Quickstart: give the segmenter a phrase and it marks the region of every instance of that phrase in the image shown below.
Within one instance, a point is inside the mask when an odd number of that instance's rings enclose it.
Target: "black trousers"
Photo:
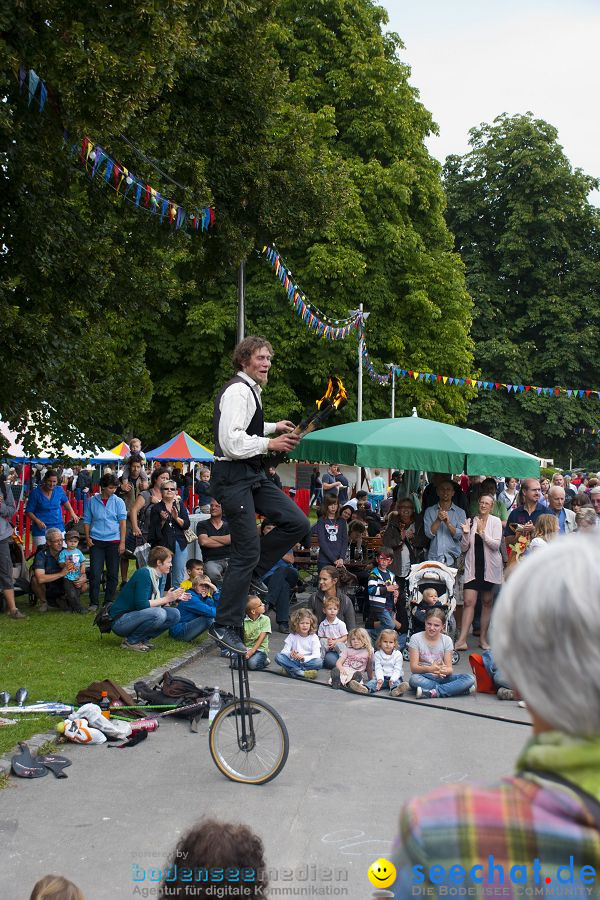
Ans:
[[[260,578],[299,541],[304,541],[310,530],[309,520],[288,496],[268,480],[263,470],[258,471],[243,461],[217,461],[214,465],[211,480],[212,495],[220,502],[231,532],[231,547],[228,566],[217,608],[216,623],[223,626],[240,626],[243,621],[250,583],[254,571]],[[260,538],[256,522],[256,513],[267,517],[276,526],[265,538]]]

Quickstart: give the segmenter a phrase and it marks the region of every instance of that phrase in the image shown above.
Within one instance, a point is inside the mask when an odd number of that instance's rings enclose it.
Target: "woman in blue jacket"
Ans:
[[[145,652],[152,649],[150,639],[158,636],[178,623],[180,618],[180,611],[167,605],[188,598],[182,588],[168,590],[164,596],[160,596],[159,580],[170,572],[172,561],[172,552],[164,547],[155,547],[150,550],[147,567],[137,570],[121,590],[110,610],[113,632],[124,639],[121,645],[123,649]]]

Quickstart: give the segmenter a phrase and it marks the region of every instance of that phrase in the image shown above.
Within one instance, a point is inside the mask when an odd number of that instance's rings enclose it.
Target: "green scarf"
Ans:
[[[554,773],[572,782],[600,801],[600,736],[592,738],[573,737],[559,731],[548,731],[535,736],[525,747],[517,762],[517,772],[519,773],[524,769],[532,769],[542,772]]]

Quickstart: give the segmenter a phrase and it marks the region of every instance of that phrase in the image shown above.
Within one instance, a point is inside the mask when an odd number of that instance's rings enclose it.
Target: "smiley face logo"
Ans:
[[[396,870],[393,864],[386,859],[380,858],[371,864],[368,870],[368,876],[369,880],[373,886],[381,888],[386,888],[394,882],[396,878]]]

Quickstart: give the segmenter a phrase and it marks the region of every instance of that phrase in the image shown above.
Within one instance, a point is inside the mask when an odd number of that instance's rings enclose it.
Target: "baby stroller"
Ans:
[[[423,625],[416,616],[417,608],[423,599],[423,591],[429,588],[433,588],[437,591],[439,603],[443,606],[446,616],[444,632],[454,641],[457,629],[454,614],[456,603],[454,592],[457,570],[442,563],[434,560],[427,560],[421,563],[413,564],[408,578],[406,598],[408,623],[407,644],[414,631],[423,631]],[[457,663],[459,659],[459,651],[453,651],[452,662]],[[408,647],[403,651],[405,660],[409,658]]]

